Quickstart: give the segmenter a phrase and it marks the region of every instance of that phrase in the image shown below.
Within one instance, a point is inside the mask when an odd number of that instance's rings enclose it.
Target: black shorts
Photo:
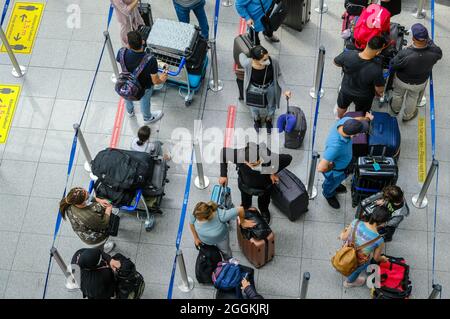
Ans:
[[[367,112],[371,110],[372,105],[374,97],[374,95],[373,95],[369,97],[364,96],[362,97],[349,95],[340,91],[337,100],[337,104],[339,108],[343,109],[347,109],[350,105],[352,103],[356,104],[355,105],[355,111],[358,112]]]

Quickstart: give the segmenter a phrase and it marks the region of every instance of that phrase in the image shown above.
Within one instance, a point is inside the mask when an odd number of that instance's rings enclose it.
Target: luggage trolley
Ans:
[[[207,40],[201,37],[199,28],[190,24],[164,19],[156,19],[153,25],[147,40],[147,50],[153,54],[157,59],[160,73],[164,71],[164,68],[167,64],[169,77],[166,83],[179,87],[179,94],[185,99],[185,106],[190,106],[192,102],[194,94],[199,90],[206,73],[208,62],[207,52],[208,46]],[[183,90],[188,92],[183,95]]]
[[[154,227],[155,223],[155,218],[154,213],[163,213],[159,211],[150,212],[144,199],[142,195],[142,189],[137,189],[136,194],[133,201],[131,201],[135,203],[127,206],[123,206],[117,207],[120,211],[124,211],[131,214],[131,213],[136,212],[138,220],[144,221],[144,227],[147,232],[151,231]],[[94,179],[91,179],[89,186],[88,191],[91,195],[95,193],[94,185],[95,183]],[[140,202],[142,202],[144,209],[138,208]],[[141,213],[145,213],[145,217],[141,217]],[[91,174],[91,178],[93,177]]]

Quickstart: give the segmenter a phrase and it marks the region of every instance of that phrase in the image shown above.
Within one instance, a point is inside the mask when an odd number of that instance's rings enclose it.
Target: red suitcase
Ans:
[[[274,258],[275,252],[275,237],[273,232],[269,234],[267,238],[263,240],[257,240],[252,238],[248,240],[243,237],[241,231],[239,217],[237,220],[237,237],[240,248],[243,253],[251,264],[258,268],[262,267],[268,262]]]

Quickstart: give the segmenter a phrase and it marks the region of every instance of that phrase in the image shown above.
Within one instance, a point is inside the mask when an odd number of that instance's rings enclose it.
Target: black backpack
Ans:
[[[270,227],[260,214],[259,211],[249,210],[245,210],[245,219],[249,220],[254,221],[256,225],[252,228],[248,229],[241,228],[241,232],[244,238],[248,240],[252,238],[259,240],[266,239],[272,232]]]
[[[212,284],[212,274],[216,268],[218,263],[224,260],[222,252],[215,246],[203,244],[199,248],[199,253],[196,262],[195,269],[197,281],[204,284]]]
[[[116,299],[140,299],[145,289],[145,282],[143,277],[140,273],[136,271],[135,264],[128,258],[118,253],[113,256],[112,258],[121,262],[121,268],[117,271],[116,278]]]

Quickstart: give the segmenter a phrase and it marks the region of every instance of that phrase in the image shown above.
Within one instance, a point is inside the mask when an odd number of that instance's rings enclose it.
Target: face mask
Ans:
[[[262,62],[261,61],[261,65],[268,66],[271,64],[271,61],[268,59],[266,60]]]

